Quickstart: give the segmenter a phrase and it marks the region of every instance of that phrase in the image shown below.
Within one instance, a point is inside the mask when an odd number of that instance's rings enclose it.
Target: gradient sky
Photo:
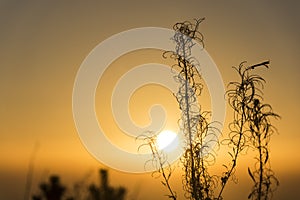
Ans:
[[[299,1],[240,1],[236,0],[222,1],[74,1],[32,1],[28,4],[24,1],[0,0],[0,90],[1,94],[0,103],[1,118],[0,135],[0,199],[23,199],[29,159],[35,144],[39,144],[35,162],[34,185],[53,173],[59,173],[66,184],[82,178],[90,171],[97,176],[97,169],[104,166],[93,158],[84,148],[77,134],[72,115],[72,90],[77,71],[87,54],[99,43],[114,34],[133,28],[150,26],[170,28],[177,22],[202,17],[206,18],[200,29],[205,38],[205,47],[218,66],[225,84],[237,77],[231,67],[245,60],[251,64],[270,59],[271,69],[259,71],[267,81],[265,89],[265,100],[273,105],[274,110],[282,116],[281,120],[274,123],[280,133],[273,136],[271,143],[271,158],[272,166],[281,183],[273,199],[298,199],[300,196],[297,190],[300,184],[300,146],[299,148],[300,136],[298,127],[300,71],[299,63],[300,25]],[[112,183],[125,186],[140,199],[145,200],[155,197],[163,199],[164,190],[159,181],[152,178],[149,174],[135,175],[111,170]],[[238,174],[240,178],[240,187],[233,185],[227,188],[227,199],[246,199],[249,189],[249,180],[246,173],[247,159],[242,158]],[[180,175],[176,173],[174,179],[176,189],[180,190]],[[137,93],[137,99],[141,98],[141,94]],[[154,189],[149,193],[149,187]],[[74,174],[79,176],[74,179]],[[129,178],[132,182],[128,183]]]

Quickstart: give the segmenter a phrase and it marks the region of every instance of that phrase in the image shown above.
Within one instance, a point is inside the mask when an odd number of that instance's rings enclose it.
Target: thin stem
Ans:
[[[165,181],[166,186],[170,193],[169,197],[173,199],[174,200],[176,200],[176,195],[173,191],[169,183],[169,178],[167,178],[166,174],[164,169],[163,162],[161,159],[161,156],[158,156],[159,160],[160,168],[161,169],[161,173]]]
[[[159,165],[158,169],[157,171],[163,176],[164,182],[162,182],[167,188],[170,194],[168,197],[174,200],[178,199],[177,198],[176,195],[173,191],[170,185],[169,180],[170,175],[171,171],[171,168],[168,177],[167,175],[166,175],[164,163],[167,161],[163,160],[163,156],[159,152],[155,143],[155,139],[153,138],[146,138],[148,141],[148,143],[152,152],[153,157],[154,161],[156,161]],[[168,167],[172,168],[170,166]]]
[[[242,111],[241,126],[240,126],[238,142],[236,148],[236,149],[233,160],[231,161],[233,162],[231,167],[227,174],[225,175],[227,176],[226,179],[222,185],[221,189],[217,198],[218,200],[221,199],[221,196],[228,181],[229,177],[231,177],[232,174],[236,166],[239,153],[240,153],[241,141],[243,133],[244,123],[245,120],[246,122],[245,109],[246,108],[242,107]]]
[[[259,148],[258,146],[259,152],[259,164],[260,162],[259,171],[259,187],[258,196],[258,200],[262,200],[261,199],[263,195],[262,192],[263,176],[264,171],[263,170],[262,150],[261,139],[261,135],[258,136]]]

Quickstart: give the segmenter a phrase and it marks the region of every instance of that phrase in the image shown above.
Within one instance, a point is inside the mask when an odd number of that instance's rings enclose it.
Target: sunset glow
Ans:
[[[135,47],[135,43],[144,42],[145,34],[137,34],[132,41],[124,38],[123,43],[104,43],[108,38],[126,32],[131,29],[154,27],[170,29],[178,22],[206,17],[199,27],[199,32],[203,34],[204,48],[218,67],[225,87],[231,82],[239,81],[239,77],[233,67],[244,61],[251,65],[267,60],[271,61],[269,69],[264,67],[258,68],[256,72],[266,80],[262,95],[266,103],[270,103],[275,113],[282,117],[271,122],[279,132],[273,134],[270,143],[270,162],[280,184],[272,200],[289,199],[300,199],[298,188],[300,184],[300,135],[297,126],[299,118],[300,84],[299,49],[300,39],[299,13],[300,1],[239,1],[235,0],[223,1],[94,1],[32,1],[25,3],[21,1],[2,0],[0,4],[1,43],[0,92],[1,125],[0,130],[0,199],[28,200],[34,194],[39,194],[41,183],[48,180],[49,176],[53,174],[60,176],[62,185],[68,187],[67,194],[72,195],[73,184],[85,181],[86,186],[94,182],[99,183],[99,168],[106,168],[109,172],[111,185],[124,186],[128,189],[128,195],[125,200],[132,199],[140,200],[167,199],[165,189],[158,178],[154,178],[147,172],[131,173],[120,171],[98,160],[97,155],[116,161],[119,166],[137,166],[136,162],[141,162],[141,170],[148,169],[154,165],[150,156],[146,166],[140,157],[150,155],[148,145],[140,147],[144,141],[135,139],[142,135],[156,136],[155,144],[159,152],[166,152],[167,158],[174,157],[184,150],[187,141],[179,130],[183,130],[181,108],[175,95],[179,88],[177,67],[172,67],[176,61],[168,56],[163,58],[164,51],[175,51],[175,45],[167,49],[150,48],[152,43],[147,44],[147,48]],[[85,78],[78,86],[86,88],[79,96],[90,103],[77,107],[80,112],[90,114],[82,120],[94,126],[87,126],[84,132],[79,134],[78,129],[84,126],[75,124],[73,112],[73,92],[77,74],[86,57],[94,53],[93,49],[101,43],[107,45],[104,52],[94,57],[101,61],[94,68],[104,68],[101,78],[98,72],[88,76],[82,69]],[[246,200],[253,183],[247,169],[255,166],[256,152],[249,148],[247,155],[242,155],[238,160],[235,177],[238,183],[230,179],[230,185],[224,191],[224,200]],[[222,141],[229,133],[235,116],[225,94],[220,94],[219,101],[226,101],[226,113],[222,131],[218,137],[220,144],[214,149],[217,155],[211,172],[215,175],[224,176],[224,164],[228,164],[232,159],[228,153],[232,148]],[[217,83],[214,79],[209,84],[202,76],[203,90],[198,100],[201,112],[212,111],[207,117],[211,118],[214,109],[219,111],[222,105],[213,102],[208,86]],[[185,199],[182,182],[184,172],[179,158],[178,162],[170,163],[175,169],[170,181],[180,200]],[[96,148],[88,149],[80,136],[97,135],[88,141]],[[158,83],[158,79],[176,84],[175,92]],[[115,152],[122,151],[138,161],[134,162]],[[103,139],[107,139],[116,150],[104,150],[107,146]],[[202,68],[207,67],[206,60],[200,59],[198,64]],[[162,64],[171,69],[155,71]],[[221,124],[220,120],[212,121],[215,126]],[[94,130],[103,132],[101,139]],[[147,83],[136,88],[136,82]],[[111,56],[116,56],[112,62],[106,59]],[[138,71],[142,67],[147,67],[147,71]],[[204,69],[199,74],[209,75]],[[119,51],[128,47],[128,52]],[[91,59],[87,64],[94,63]]]

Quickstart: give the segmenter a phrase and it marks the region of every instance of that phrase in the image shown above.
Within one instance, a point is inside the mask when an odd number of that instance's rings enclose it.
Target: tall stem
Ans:
[[[262,200],[261,199],[263,195],[262,196],[262,191],[263,175],[263,171],[262,150],[261,139],[261,135],[258,136],[259,148],[258,147],[259,151],[259,164],[260,162],[259,171],[259,187],[258,196],[258,200]]]
[[[197,195],[197,191],[195,181],[196,183],[195,171],[194,166],[194,162],[193,141],[191,126],[190,114],[189,99],[189,92],[188,94],[189,86],[189,77],[186,60],[185,44],[184,35],[181,35],[181,39],[183,51],[183,63],[184,67],[185,85],[185,95],[184,95],[186,107],[186,119],[188,135],[188,141],[190,150],[189,150],[191,155],[190,160],[191,158],[191,180],[193,191],[193,195],[195,199],[198,199]]]
[[[221,196],[227,183],[229,178],[232,174],[234,169],[235,169],[237,162],[238,156],[240,152],[241,144],[242,134],[243,136],[244,123],[246,120],[245,108],[243,106],[242,108],[242,114],[241,123],[239,131],[239,135],[238,142],[236,148],[236,149],[233,160],[231,161],[233,162],[231,167],[227,174],[227,178],[225,182],[223,183],[217,199],[221,199]]]

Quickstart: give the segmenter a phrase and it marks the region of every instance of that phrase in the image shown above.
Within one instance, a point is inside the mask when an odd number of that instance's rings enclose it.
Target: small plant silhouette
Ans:
[[[32,198],[32,200],[62,200],[66,190],[66,187],[62,185],[61,185],[59,176],[53,175],[49,177],[49,183],[41,183],[39,186],[39,187],[41,191],[41,195],[34,195]],[[65,200],[70,200],[73,198],[68,198]]]
[[[89,199],[92,200],[124,200],[125,198],[126,193],[126,189],[123,187],[114,188],[109,185],[108,175],[108,171],[101,168],[100,173],[101,180],[101,184],[98,188],[95,184],[91,184],[89,187]]]

